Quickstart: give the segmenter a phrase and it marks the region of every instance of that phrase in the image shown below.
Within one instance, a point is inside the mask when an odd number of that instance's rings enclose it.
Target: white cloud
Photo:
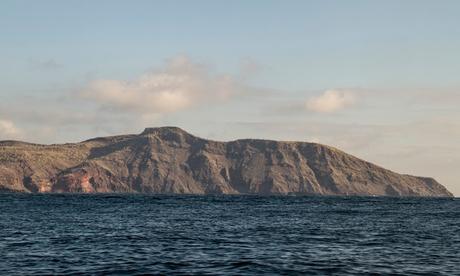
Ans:
[[[59,69],[63,67],[64,66],[53,59],[29,59],[28,61],[30,66],[32,69],[41,70],[55,70]]]
[[[94,101],[104,108],[115,109],[143,114],[159,114],[175,112],[189,108],[200,104],[225,100],[237,93],[237,85],[231,77],[223,75],[218,75],[212,74],[208,68],[200,64],[195,63],[186,57],[180,56],[168,61],[163,68],[150,72],[144,74],[137,79],[128,81],[116,80],[96,80],[89,83],[88,85],[80,94],[83,98]]]
[[[350,91],[342,90],[326,90],[323,94],[315,97],[310,98],[305,105],[307,109],[315,112],[324,113],[330,113],[338,111],[350,106],[354,104],[356,99],[354,93]]]
[[[0,139],[16,139],[21,137],[21,132],[14,124],[14,123],[8,120],[6,120],[0,119]]]

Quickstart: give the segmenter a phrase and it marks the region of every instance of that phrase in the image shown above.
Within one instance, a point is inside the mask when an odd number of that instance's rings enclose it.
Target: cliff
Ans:
[[[121,192],[131,193],[206,194],[248,194],[365,195],[394,196],[430,196],[451,197],[451,193],[434,179],[398,174],[357,158],[331,147],[314,143],[296,142],[282,142],[266,140],[247,139],[228,142],[219,142],[200,139],[176,127],[164,127],[160,128],[148,128],[138,135],[126,135],[91,139],[80,143],[55,145],[42,145],[13,141],[0,141],[0,191],[33,192],[55,192],[98,193]]]

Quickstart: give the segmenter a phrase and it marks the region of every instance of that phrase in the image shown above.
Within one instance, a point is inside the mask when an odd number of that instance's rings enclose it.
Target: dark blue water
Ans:
[[[290,274],[336,274],[351,275],[356,274],[449,275],[460,274],[460,199],[374,198],[350,197],[267,197],[245,196],[161,196],[139,195],[43,195],[1,194],[0,199],[0,274],[17,275],[82,274],[201,274]]]

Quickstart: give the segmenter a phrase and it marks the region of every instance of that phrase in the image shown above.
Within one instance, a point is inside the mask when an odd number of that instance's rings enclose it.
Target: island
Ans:
[[[245,194],[268,195],[337,195],[449,197],[453,196],[446,188],[432,178],[399,174],[360,159],[330,146],[315,143],[253,139],[243,139],[226,142],[221,142],[203,139],[190,134],[177,127],[146,128],[141,134],[123,135],[90,139],[79,143],[44,145],[15,141],[0,141],[0,192],[48,193],[144,193],[167,194]]]

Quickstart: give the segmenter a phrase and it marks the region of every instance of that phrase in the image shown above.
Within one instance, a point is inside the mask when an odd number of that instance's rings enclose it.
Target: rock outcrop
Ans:
[[[413,196],[428,196],[451,197],[451,193],[434,179],[398,174],[357,158],[331,147],[314,143],[298,142],[282,142],[266,140],[246,139],[227,142],[219,142],[201,139],[175,127],[163,127],[159,128],[148,128],[138,135],[126,135],[91,139],[80,143],[56,145],[41,145],[12,141],[0,141],[0,191],[30,192],[37,193],[45,192],[68,193],[151,193],[180,194],[255,194],[344,195]]]

